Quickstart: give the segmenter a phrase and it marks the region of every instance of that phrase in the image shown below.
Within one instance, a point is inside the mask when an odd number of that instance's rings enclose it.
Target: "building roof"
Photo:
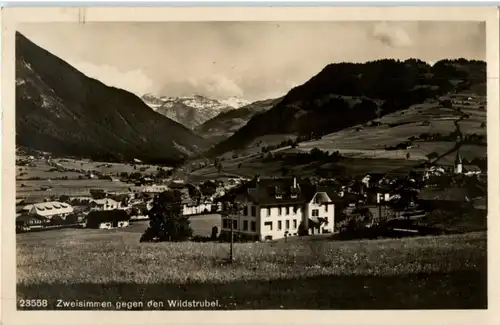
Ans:
[[[459,201],[463,202],[466,201],[468,196],[467,189],[463,188],[454,187],[452,188],[438,189],[424,188],[420,193],[419,197],[421,200],[434,201],[440,200],[445,201]]]
[[[93,211],[88,214],[87,218],[87,222],[94,224],[117,221],[126,221],[130,220],[130,215],[129,217],[128,213],[123,210],[109,210],[107,211]]]
[[[50,221],[46,217],[37,215],[33,215],[21,214],[20,215],[16,217],[16,222],[22,222],[34,219],[41,220],[45,222]]]
[[[463,168],[466,172],[481,172],[481,170],[477,165],[467,164],[468,165],[464,165]]]
[[[243,196],[259,205],[283,205],[302,204],[306,202],[310,202],[318,192],[326,193],[333,202],[340,199],[333,189],[329,187],[313,185],[310,181],[295,179],[295,188],[294,185],[294,178],[263,178],[261,179],[255,179],[232,190],[225,198],[232,196]]]
[[[93,200],[93,202],[99,205],[103,205],[112,204],[110,205],[118,204],[118,202],[110,198],[105,198],[103,199]]]
[[[41,216],[50,216],[62,214],[73,213],[73,208],[70,204],[54,201],[50,202],[38,203],[25,207],[29,209],[30,213],[35,214]]]

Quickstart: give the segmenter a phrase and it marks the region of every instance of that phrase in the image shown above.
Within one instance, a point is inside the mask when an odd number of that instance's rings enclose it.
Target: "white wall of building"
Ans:
[[[183,208],[183,212],[182,210],[183,215],[194,215],[199,214],[206,213],[206,211],[211,212],[212,208],[212,204],[210,203],[203,203],[203,204],[191,206],[192,205],[184,205]]]
[[[328,222],[327,224],[323,224],[319,230],[319,233],[323,233],[324,229],[325,230],[332,233],[334,232],[335,218],[335,209],[334,205],[328,202],[318,202],[317,199],[318,192],[312,199],[311,201],[306,204],[306,213],[305,217],[310,219],[319,217],[320,218],[326,218]],[[311,234],[316,234],[316,230],[310,229],[309,232]],[[329,197],[324,193],[325,198],[329,201],[331,201]]]
[[[284,205],[280,207],[264,207],[260,209],[261,213],[261,217],[259,221],[261,231],[260,233],[261,240],[264,240],[267,236],[271,236],[274,239],[284,238],[287,230],[289,234],[298,233],[298,228],[302,220],[303,214],[302,212],[303,208],[298,205]]]

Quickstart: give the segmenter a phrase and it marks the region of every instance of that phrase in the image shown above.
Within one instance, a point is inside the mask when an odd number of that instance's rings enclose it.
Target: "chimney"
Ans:
[[[293,178],[293,188],[296,189],[297,187],[297,180],[295,176]]]

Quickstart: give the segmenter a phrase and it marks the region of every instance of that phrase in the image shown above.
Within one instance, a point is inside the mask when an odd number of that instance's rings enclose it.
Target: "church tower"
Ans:
[[[456,174],[462,174],[463,170],[463,165],[459,150],[457,150],[456,159],[455,157],[454,172]]]

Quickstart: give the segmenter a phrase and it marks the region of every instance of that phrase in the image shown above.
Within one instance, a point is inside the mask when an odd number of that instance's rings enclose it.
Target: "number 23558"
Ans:
[[[45,299],[28,299],[26,300],[22,299],[20,300],[19,301],[19,307],[22,308],[28,308],[47,307],[48,305],[48,301]]]

